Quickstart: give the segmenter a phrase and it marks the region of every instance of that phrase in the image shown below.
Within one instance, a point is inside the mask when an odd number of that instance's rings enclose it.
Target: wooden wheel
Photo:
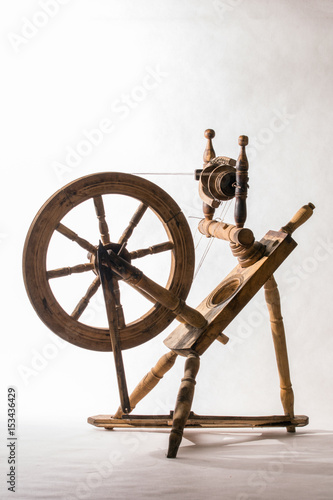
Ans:
[[[181,299],[185,300],[191,286],[194,267],[194,249],[192,237],[187,221],[176,202],[163,190],[149,181],[133,175],[115,172],[108,172],[89,175],[69,183],[54,194],[38,212],[29,229],[25,243],[23,257],[23,272],[26,289],[31,302],[41,320],[57,335],[75,345],[97,351],[112,351],[108,328],[92,326],[79,320],[93,296],[100,287],[100,280],[96,267],[96,253],[99,240],[129,262],[134,259],[139,259],[150,254],[169,254],[170,270],[165,287]],[[165,329],[174,318],[175,314],[157,302],[146,313],[127,324],[123,321],[120,330],[121,348],[126,349],[139,345],[149,340]],[[84,288],[73,311],[68,311],[61,305],[52,288],[51,282],[58,281],[71,274],[90,276],[89,286]],[[131,236],[137,226],[148,214],[163,225],[167,241],[140,249],[129,250]],[[48,255],[50,243],[54,237],[63,239],[82,253],[82,259],[77,264],[58,268],[49,268]],[[79,231],[80,236],[65,224],[70,212],[84,206],[92,212],[96,226],[96,239],[92,241],[83,238],[85,227]],[[110,195],[120,197],[126,204],[135,202],[137,207],[129,223],[127,218],[121,236],[113,239],[113,220],[118,222],[124,212],[117,202],[116,213],[107,213],[105,201]],[[69,258],[66,249],[62,258]],[[118,307],[122,315],[122,307],[119,301]],[[84,225],[86,221],[80,218],[79,222]],[[154,233],[150,235],[154,244]]]

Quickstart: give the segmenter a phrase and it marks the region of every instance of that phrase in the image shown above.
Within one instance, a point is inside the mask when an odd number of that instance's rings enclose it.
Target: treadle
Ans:
[[[185,427],[202,428],[228,428],[281,427],[289,427],[287,426],[302,427],[308,425],[309,421],[308,417],[304,415],[298,415],[291,418],[284,415],[262,416],[216,416],[198,415],[192,412],[187,421]],[[103,427],[107,429],[118,428],[142,428],[147,427],[152,428],[163,427],[167,428],[172,427],[173,417],[173,411],[168,415],[125,415],[121,418],[114,418],[109,415],[101,415],[93,416],[88,418],[88,423],[97,427]]]

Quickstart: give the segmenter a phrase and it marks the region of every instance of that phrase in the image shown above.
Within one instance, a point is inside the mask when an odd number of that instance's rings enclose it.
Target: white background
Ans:
[[[59,341],[36,316],[23,286],[21,261],[25,235],[39,207],[60,187],[83,175],[101,171],[142,172],[191,172],[201,167],[205,140],[202,134],[206,128],[216,129],[215,154],[238,157],[238,135],[249,135],[250,183],[247,224],[259,239],[270,229],[280,229],[302,205],[311,201],[316,207],[313,217],[294,234],[299,245],[276,274],[282,300],[297,414],[309,415],[312,428],[332,429],[332,369],[331,292],[333,243],[331,218],[332,34],[333,3],[329,0],[287,1],[202,1],[198,0],[86,1],[70,0],[46,15],[39,1],[4,2],[1,7],[1,138],[2,187],[0,232],[1,236],[1,412],[5,419],[7,386],[17,387],[19,421],[84,421],[90,415],[113,412],[119,406],[112,354],[88,351]],[[216,342],[202,358],[193,408],[199,414],[281,414],[278,377],[267,315],[262,306],[264,299],[262,291],[227,329],[231,339],[226,347]],[[187,303],[195,307],[236,265],[225,242],[215,241],[193,284]],[[201,217],[201,203],[193,176],[149,176],[175,199],[187,217]],[[130,390],[166,350],[162,343],[170,329],[148,343],[123,354]],[[180,359],[173,370],[138,408],[138,412],[165,413],[173,408],[184,365]],[[103,134],[103,140],[69,166],[65,158],[106,118],[114,124],[111,132]],[[207,244],[203,239],[197,249],[197,264]],[[197,219],[187,219],[194,235]],[[151,82],[147,89],[147,74],[158,73]],[[225,220],[233,223],[232,206]],[[130,104],[123,103],[130,96]]]

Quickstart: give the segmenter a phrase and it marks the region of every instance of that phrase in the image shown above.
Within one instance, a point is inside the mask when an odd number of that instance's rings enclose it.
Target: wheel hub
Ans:
[[[118,243],[112,243],[112,242],[105,245],[104,246],[110,256],[111,251],[118,255],[126,261],[126,262],[131,263],[131,260],[130,253],[124,246],[122,249],[122,245]],[[93,271],[97,276],[98,274],[98,269],[96,255],[98,254],[93,254],[89,252],[88,252],[87,256],[89,261],[94,264],[94,268]],[[123,278],[118,275],[115,275],[118,280],[122,280]]]

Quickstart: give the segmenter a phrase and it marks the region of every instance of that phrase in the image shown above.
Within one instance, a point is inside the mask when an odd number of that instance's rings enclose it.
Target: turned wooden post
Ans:
[[[204,163],[203,167],[204,169],[208,162],[212,160],[216,156],[215,151],[212,144],[212,140],[215,136],[215,131],[212,129],[206,129],[204,135],[207,140],[207,142],[205,150],[203,156]],[[214,208],[207,204],[208,203],[203,202],[203,211],[204,215],[207,220],[212,220],[215,210]]]
[[[245,150],[245,147],[248,143],[248,136],[240,136],[238,142],[241,147],[241,149],[236,165],[236,176],[235,199],[235,203],[234,216],[237,228],[242,228],[245,222],[247,214],[246,207],[247,189],[248,177],[248,162]]]
[[[94,246],[86,240],[78,236],[75,232],[71,230],[66,226],[61,223],[58,223],[55,229],[60,233],[69,239],[75,242],[88,252],[89,252],[94,255],[96,254],[96,247]]]
[[[97,291],[101,283],[99,278],[101,277],[97,276],[92,283],[88,288],[87,292],[85,294],[80,300],[73,311],[71,315],[72,319],[78,320],[83,313],[87,307],[90,301],[90,300]]]
[[[205,235],[209,237],[213,237],[227,241],[232,242],[237,245],[240,245],[247,248],[254,244],[254,237],[253,233],[250,229],[244,228],[238,228],[234,225],[223,222],[212,220],[202,219],[198,225],[198,229],[200,233]]]
[[[148,205],[141,203],[139,206],[131,219],[129,224],[121,236],[117,244],[126,245],[135,228],[138,224],[148,208]]]
[[[270,317],[271,325],[276,356],[280,380],[280,395],[282,404],[286,415],[294,417],[294,396],[290,376],[287,348],[283,320],[281,313],[280,297],[276,281],[275,281],[273,274],[270,279],[264,284],[265,293],[265,297]],[[311,217],[315,208],[314,204],[309,203],[300,208],[288,224],[282,227],[281,231],[291,234],[299,227]],[[295,426],[287,426],[287,432],[295,432]]]
[[[101,195],[99,195],[94,197],[94,200],[93,198],[96,213],[99,223],[99,228],[101,236],[102,241],[104,245],[110,243],[110,238],[109,231],[105,216],[105,212],[103,200]]]
[[[171,369],[174,364],[177,357],[177,353],[170,351],[162,356],[156,364],[143,378],[135,388],[131,394],[129,398],[130,409],[129,413],[135,408],[139,401],[140,401],[154,388],[167,372]],[[112,418],[121,418],[124,413],[120,406]]]
[[[190,414],[194,394],[194,390],[196,382],[195,379],[199,369],[200,361],[198,354],[193,351],[188,355],[185,364],[184,378],[182,379],[177,398],[176,406],[173,417],[173,424],[169,440],[169,446],[167,458],[176,458],[177,453],[182,439],[184,428]]]
[[[294,396],[290,376],[288,357],[285,333],[282,315],[281,314],[280,297],[277,285],[273,275],[272,275],[264,285],[265,293],[265,297],[270,317],[271,327],[277,363],[280,381],[280,395],[285,414],[291,417],[294,417]],[[287,432],[295,432],[295,426],[287,426]]]

